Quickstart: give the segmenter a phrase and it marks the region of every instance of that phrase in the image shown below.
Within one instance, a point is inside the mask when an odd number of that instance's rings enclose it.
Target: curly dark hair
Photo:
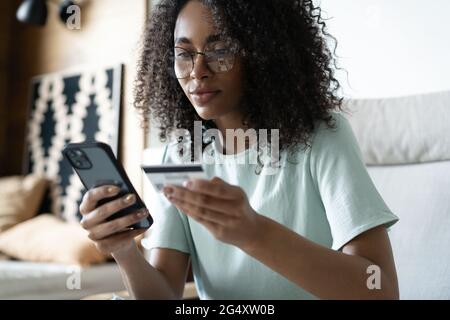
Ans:
[[[256,129],[279,129],[279,151],[287,150],[291,147],[310,146],[310,138],[318,121],[325,121],[328,127],[335,126],[330,111],[342,108],[342,99],[338,95],[340,85],[334,74],[336,67],[335,49],[337,44],[335,39],[326,31],[326,24],[321,15],[321,9],[315,6],[311,0],[202,0],[203,4],[210,8],[215,23],[222,36],[236,40],[241,49],[242,65],[243,99],[240,106],[244,119],[244,125]],[[193,134],[194,121],[202,120],[198,115],[183,91],[176,78],[172,76],[170,71],[173,67],[167,56],[168,52],[173,52],[174,40],[173,35],[178,14],[189,0],[162,0],[154,9],[145,30],[135,86],[135,106],[142,117],[145,128],[148,129],[150,115],[160,123],[160,140],[165,141],[175,129],[182,128],[189,130]],[[330,50],[327,39],[334,40],[334,50]]]

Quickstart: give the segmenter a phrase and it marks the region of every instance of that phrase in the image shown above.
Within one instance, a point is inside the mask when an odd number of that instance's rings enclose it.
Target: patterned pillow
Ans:
[[[89,70],[77,73],[62,73],[40,76],[33,79],[28,131],[26,139],[27,150],[25,162],[25,172],[43,175],[51,181],[48,195],[42,208],[42,212],[51,212],[68,221],[77,221],[80,217],[78,208],[85,190],[78,177],[68,163],[63,157],[61,151],[68,142],[101,141],[110,144],[117,156],[119,129],[120,101],[121,94],[122,64],[116,67],[97,70]]]

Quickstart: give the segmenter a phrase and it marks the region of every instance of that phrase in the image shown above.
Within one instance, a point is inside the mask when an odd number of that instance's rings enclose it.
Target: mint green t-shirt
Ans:
[[[285,152],[281,154],[280,168],[273,174],[255,174],[257,164],[243,163],[243,156],[249,159],[256,150],[252,147],[236,155],[224,155],[215,150],[214,154],[220,164],[204,164],[208,179],[217,176],[231,184],[240,186],[246,193],[252,207],[256,212],[280,223],[304,237],[325,247],[337,250],[361,233],[380,225],[389,227],[399,220],[387,206],[376,189],[367,171],[362,159],[361,153],[349,123],[341,114],[333,113],[336,123],[336,129],[328,129],[323,121],[315,130],[310,148],[302,150],[288,157]],[[196,286],[201,299],[315,299],[311,294],[236,247],[216,240],[205,227],[183,214],[161,194],[158,198],[158,212],[153,213],[156,223],[152,226],[148,243],[151,248],[169,248],[190,254]],[[171,163],[170,152],[166,152],[164,162]]]

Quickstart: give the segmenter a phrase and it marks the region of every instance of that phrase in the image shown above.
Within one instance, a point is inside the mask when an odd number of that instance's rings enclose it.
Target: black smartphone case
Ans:
[[[63,149],[63,154],[69,162],[79,177],[86,189],[90,189],[96,187],[104,185],[116,185],[122,190],[115,196],[103,199],[98,202],[97,206],[101,205],[130,193],[136,195],[136,202],[132,205],[114,214],[106,220],[109,221],[126,215],[146,207],[135,190],[121,164],[116,159],[109,145],[99,142],[89,142],[87,143],[70,143]],[[72,161],[68,153],[71,150],[81,150],[90,162],[90,166],[85,168],[78,168]],[[134,229],[143,228],[149,228],[153,223],[153,219],[149,216],[137,223],[129,226]]]

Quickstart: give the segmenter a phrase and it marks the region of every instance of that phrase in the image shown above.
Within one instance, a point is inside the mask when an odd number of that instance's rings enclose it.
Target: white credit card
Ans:
[[[165,184],[180,185],[180,186],[186,181],[192,179],[207,179],[206,175],[203,169],[201,164],[166,164],[164,165],[143,165],[142,167],[147,177],[153,185],[157,191],[161,192]]]

